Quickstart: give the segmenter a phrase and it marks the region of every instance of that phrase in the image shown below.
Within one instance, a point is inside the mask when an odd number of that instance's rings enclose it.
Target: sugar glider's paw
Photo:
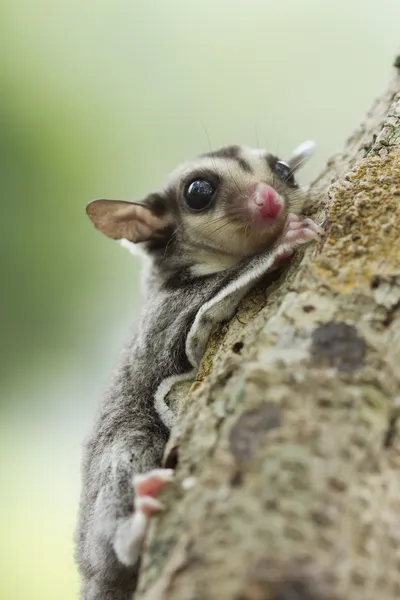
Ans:
[[[168,483],[172,481],[174,473],[173,469],[158,468],[147,472],[148,473],[134,475],[133,480],[133,484],[136,496],[136,503],[140,500],[150,497],[154,499],[155,495]],[[162,510],[163,506],[158,502]]]
[[[311,219],[290,213],[288,216],[285,229],[280,239],[278,240],[276,250],[277,254],[271,266],[270,271],[281,267],[283,262],[292,255],[295,250],[299,245],[307,243],[314,239],[319,239],[324,233],[321,227],[319,226],[313,221]]]
[[[286,227],[284,232],[280,241],[281,244],[287,244],[295,246],[305,243],[313,239],[318,239],[324,234],[323,229],[310,219],[290,213],[288,216]]]
[[[139,558],[149,523],[152,516],[165,508],[154,496],[167,484],[173,479],[173,470],[169,469],[155,469],[146,473],[135,475],[133,479],[133,484],[135,492],[135,509],[133,515],[119,524],[116,533],[114,546],[116,554],[121,562],[128,566],[134,565]]]

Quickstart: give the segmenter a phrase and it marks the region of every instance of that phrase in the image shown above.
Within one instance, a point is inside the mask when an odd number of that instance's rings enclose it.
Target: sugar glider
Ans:
[[[76,555],[81,577],[81,600],[131,600],[135,589],[141,548],[149,518],[162,507],[154,496],[172,476],[171,470],[161,468],[163,453],[175,416],[164,401],[172,383],[195,374],[214,324],[231,318],[238,303],[252,286],[266,274],[274,269],[300,245],[319,237],[323,231],[314,222],[301,215],[308,193],[296,183],[295,173],[312,152],[314,144],[305,141],[286,162],[264,150],[235,146],[225,147],[180,165],[168,178],[163,188],[137,203],[102,199],[88,203],[86,211],[94,226],[102,233],[128,247],[138,245],[149,257],[144,306],[138,330],[123,351],[85,445],[79,519],[76,534]]]

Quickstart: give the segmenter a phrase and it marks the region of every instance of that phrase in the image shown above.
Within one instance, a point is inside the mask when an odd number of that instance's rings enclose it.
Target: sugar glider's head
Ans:
[[[180,165],[168,178],[165,185],[160,191],[151,194],[141,202],[128,202],[109,200],[96,200],[87,205],[87,213],[98,230],[112,238],[140,245],[148,252],[168,265],[166,261],[188,266],[200,274],[215,272],[229,267],[243,259],[266,250],[275,242],[284,229],[288,213],[300,213],[306,200],[305,191],[296,183],[295,172],[313,152],[314,146],[313,142],[304,142],[287,161],[283,161],[267,151],[236,146],[230,146],[201,156],[194,160]]]

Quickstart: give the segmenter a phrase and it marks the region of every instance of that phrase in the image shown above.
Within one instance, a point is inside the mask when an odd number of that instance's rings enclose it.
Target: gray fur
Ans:
[[[185,233],[181,226],[178,237],[170,222],[154,240],[142,246],[152,257],[147,280],[147,292],[139,329],[122,353],[97,415],[92,431],[85,444],[79,519],[76,535],[76,556],[82,580],[81,600],[131,600],[136,584],[139,560],[135,564],[123,565],[116,555],[114,548],[117,529],[128,523],[134,511],[133,475],[146,472],[161,465],[164,450],[169,434],[169,429],[156,410],[154,398],[158,388],[166,378],[186,374],[198,366],[210,331],[214,324],[228,318],[249,288],[274,266],[275,261],[288,250],[289,246],[274,241],[264,252],[252,257],[239,257],[233,267],[203,276],[193,276],[193,254],[183,251]],[[171,194],[171,188],[164,194],[152,199],[157,215],[169,214],[162,202]],[[296,190],[296,201],[298,206],[300,194]],[[179,212],[175,207],[175,218],[179,218]],[[233,159],[237,162],[237,150]]]
[[[222,288],[224,281],[232,279],[231,272],[210,276],[207,281],[194,281],[173,290],[151,287],[137,336],[122,354],[94,425],[93,431],[86,443],[83,467],[83,484],[77,539],[77,559],[85,582],[81,597],[85,600],[127,599],[131,597],[134,586],[136,569],[119,564],[113,552],[113,540],[118,522],[131,517],[133,510],[132,476],[160,466],[164,449],[169,433],[155,409],[153,399],[156,391],[162,380],[169,376],[182,374],[191,369],[185,353],[186,336],[199,308]]]

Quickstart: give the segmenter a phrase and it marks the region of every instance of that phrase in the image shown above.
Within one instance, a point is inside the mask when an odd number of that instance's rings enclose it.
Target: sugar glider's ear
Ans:
[[[315,150],[315,142],[311,141],[306,141],[299,145],[294,151],[290,157],[286,162],[289,165],[293,172],[302,166],[313,154]]]
[[[148,241],[164,229],[168,224],[168,220],[166,215],[156,215],[152,207],[144,203],[139,203],[102,199],[91,201],[86,207],[86,212],[94,225],[98,230],[107,236],[115,240],[126,239],[135,243]]]

